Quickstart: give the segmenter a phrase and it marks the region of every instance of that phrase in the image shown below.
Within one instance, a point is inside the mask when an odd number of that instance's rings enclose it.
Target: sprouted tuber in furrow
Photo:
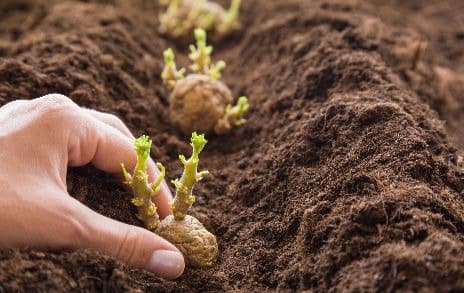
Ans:
[[[228,11],[215,2],[204,0],[160,0],[159,3],[165,7],[165,11],[159,15],[160,23],[160,32],[168,36],[176,38],[182,36],[187,36],[196,28],[201,28],[212,33],[218,39],[223,37],[240,28],[240,23],[238,19],[239,9],[240,11],[241,0],[232,0]]]
[[[143,221],[147,228],[155,232],[175,245],[184,255],[189,263],[195,266],[204,267],[212,266],[217,258],[218,254],[218,247],[216,237],[211,233],[195,218],[187,214],[188,210],[195,201],[195,197],[192,193],[194,185],[206,175],[209,171],[204,171],[198,172],[199,155],[203,149],[207,142],[203,135],[198,135],[194,132],[191,137],[192,155],[188,160],[182,155],[179,156],[180,160],[184,166],[184,170],[180,179],[173,180],[176,190],[176,195],[171,205],[173,214],[160,221],[157,211],[156,205],[152,202],[152,198],[159,192],[161,183],[164,177],[165,171],[164,167],[158,163],[161,173],[152,184],[148,183],[147,167],[146,162],[148,159],[152,142],[147,136],[143,136],[135,140],[134,144],[137,155],[137,163],[132,176],[127,171],[123,164],[122,171],[127,185],[131,187],[134,197],[131,202],[138,207],[137,217]]]
[[[194,131],[207,132],[213,131],[217,134],[225,134],[229,132],[234,128],[244,124],[245,122],[244,116],[249,108],[247,97],[243,96],[238,99],[237,105],[233,106],[231,104],[233,100],[231,92],[227,86],[220,81],[222,71],[226,65],[222,60],[212,65],[211,56],[214,47],[207,45],[207,37],[206,32],[202,29],[195,29],[196,46],[191,44],[189,57],[192,63],[189,67],[191,73],[184,77],[185,69],[178,70],[174,60],[174,55],[172,49],[168,49],[164,52],[165,66],[162,74],[162,78],[167,86],[172,92],[170,96],[170,114],[172,123],[186,135]]]

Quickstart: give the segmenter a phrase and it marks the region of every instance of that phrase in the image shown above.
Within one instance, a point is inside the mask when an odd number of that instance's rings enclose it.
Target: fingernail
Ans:
[[[165,250],[156,250],[152,255],[148,264],[147,269],[157,275],[164,278],[169,279],[174,279],[179,277],[183,273],[185,265],[183,257],[181,253],[173,251]]]

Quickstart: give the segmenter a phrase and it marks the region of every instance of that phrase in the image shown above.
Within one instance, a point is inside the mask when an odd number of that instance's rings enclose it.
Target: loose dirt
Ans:
[[[457,1],[292,1],[245,0],[242,8],[243,30],[216,44],[216,59],[223,58],[228,64],[223,78],[236,96],[248,94],[251,106],[247,124],[227,136],[210,136],[200,165],[214,174],[197,186],[198,200],[192,211],[219,240],[220,256],[216,266],[206,270],[187,268],[184,275],[176,281],[165,281],[93,251],[48,252],[24,249],[0,251],[0,291],[241,291],[287,290],[342,291],[457,291],[464,290],[464,179],[461,150],[464,145],[464,135],[460,129],[464,104],[464,27],[462,18],[464,6]],[[168,167],[168,178],[176,178],[183,171],[177,157],[178,153],[190,154],[186,139],[171,126],[168,113],[168,91],[161,82],[162,51],[169,46],[175,48],[180,63],[186,65],[186,40],[173,42],[157,34],[157,1],[64,1],[3,0],[0,4],[0,106],[15,99],[32,98],[54,92],[67,95],[80,105],[117,114],[136,135],[149,134],[154,142],[153,157]],[[100,213],[130,224],[139,225],[129,194],[118,180],[91,167],[69,169],[68,188],[70,194]]]

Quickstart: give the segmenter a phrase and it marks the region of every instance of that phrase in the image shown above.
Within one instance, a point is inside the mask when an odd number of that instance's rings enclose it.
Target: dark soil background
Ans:
[[[198,291],[361,291],[464,291],[464,182],[461,151],[464,146],[464,133],[460,127],[464,121],[464,4],[460,1],[398,1],[293,1],[244,0],[242,12],[244,29],[216,45],[215,58],[222,58],[229,64],[223,79],[236,95],[247,94],[252,105],[247,124],[226,137],[210,136],[201,164],[213,174],[197,187],[198,201],[192,212],[219,238],[220,259],[213,268],[206,270],[188,268],[178,281],[165,281],[92,251],[46,252],[31,250],[0,250],[0,291]],[[154,141],[153,157],[168,166],[168,178],[179,176],[182,170],[176,154],[189,152],[187,140],[170,127],[168,112],[168,92],[161,82],[162,52],[168,46],[175,46],[180,63],[187,64],[185,41],[175,43],[157,35],[157,1],[115,1],[1,0],[0,5],[0,106],[14,99],[31,98],[54,92],[65,94],[80,105],[117,114],[137,135],[148,133]],[[68,188],[71,194],[100,213],[139,226],[129,195],[117,180],[90,167],[69,170]]]

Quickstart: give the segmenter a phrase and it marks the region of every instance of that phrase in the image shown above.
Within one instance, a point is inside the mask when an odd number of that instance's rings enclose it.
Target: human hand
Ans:
[[[18,100],[7,104],[0,108],[0,160],[3,166],[0,172],[0,240],[0,248],[28,247],[50,249],[68,249],[91,248],[112,256],[127,264],[145,269],[165,278],[175,278],[181,275],[185,266],[183,256],[174,245],[153,233],[142,228],[125,224],[96,213],[69,195],[66,188],[66,176],[67,166],[81,166],[91,162],[96,168],[115,174],[119,173],[121,161],[130,170],[134,168],[136,161],[136,155],[133,149],[133,136],[125,125],[116,116],[79,107],[68,98],[57,94],[52,94],[32,100]],[[171,213],[168,203],[173,197],[164,181],[160,192],[154,199],[162,218]],[[153,180],[159,172],[151,158],[148,163],[149,180]]]

